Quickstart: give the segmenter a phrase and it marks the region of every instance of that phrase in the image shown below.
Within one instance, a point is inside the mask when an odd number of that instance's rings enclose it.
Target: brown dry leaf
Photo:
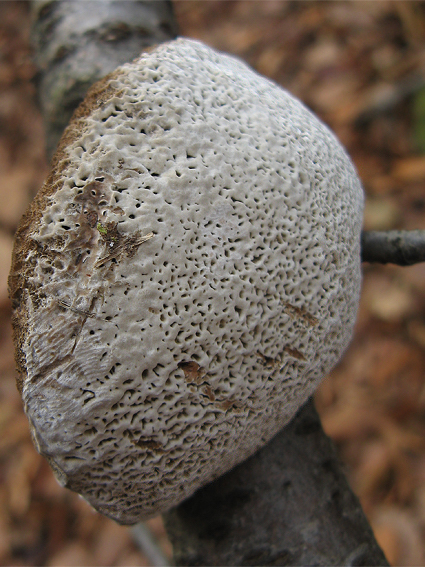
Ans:
[[[6,481],[8,488],[8,505],[11,515],[15,518],[20,518],[28,511],[31,499],[31,485],[37,473],[41,463],[41,456],[35,452],[32,446],[28,443],[20,448],[20,451],[16,453],[14,461],[8,472],[8,477]]]
[[[400,208],[393,198],[386,197],[374,198],[368,197],[370,198],[366,198],[364,216],[364,230],[390,230],[396,228],[400,221]]]
[[[286,55],[284,50],[282,50],[281,46],[277,45],[278,46],[271,46],[263,50],[261,54],[256,61],[256,68],[258,72],[268,77],[272,77],[276,75],[283,66],[286,59]]]
[[[17,414],[4,428],[2,432],[2,436],[0,439],[0,454],[11,450],[16,445],[22,442],[30,441],[29,425],[26,417],[22,414]]]
[[[340,443],[351,439],[364,437],[369,435],[377,429],[376,417],[367,408],[352,404],[352,405],[342,403],[334,406],[321,415],[323,428],[327,434],[336,442]]]
[[[8,524],[7,509],[5,506],[2,506],[2,511],[0,515],[0,564],[6,564],[5,558],[10,554],[11,541],[10,532]],[[2,500],[0,497],[0,503],[3,504]]]
[[[377,512],[372,519],[372,525],[375,532],[381,539],[379,541],[387,555],[393,565],[405,566],[424,565],[425,561],[425,557],[423,549],[423,538],[416,519],[412,513],[394,506],[390,508],[383,508]],[[396,543],[389,543],[388,539],[391,534]]]
[[[60,501],[64,494],[63,487],[61,487],[44,458],[41,458],[40,463],[40,468],[37,477],[34,482],[33,489],[33,496],[41,498],[45,500]],[[33,450],[36,452],[34,447]]]
[[[362,299],[368,310],[372,315],[384,321],[393,322],[399,321],[415,311],[415,297],[409,287],[405,286],[399,281],[395,280],[388,276],[382,275],[367,279],[364,283]]]
[[[317,111],[326,114],[332,113],[334,118],[338,110],[350,100],[354,99],[359,88],[359,78],[354,73],[346,72],[341,72],[336,76],[334,76],[325,81],[315,85],[310,94],[309,99]]]
[[[147,526],[154,536],[158,539],[162,537],[166,534],[162,516],[157,516],[155,517],[150,519],[146,521]]]
[[[373,27],[376,23],[375,19],[392,11],[389,8],[390,1],[386,0],[382,0],[379,2],[362,2],[360,10],[359,3],[352,2],[342,3],[331,3],[327,14],[328,18],[335,22],[335,24],[352,28],[355,31],[371,31],[367,28]]]
[[[408,327],[408,332],[411,338],[421,347],[425,350],[425,323],[421,320],[414,320],[409,322]]]
[[[373,51],[371,58],[374,68],[379,71],[380,75],[383,79],[389,79],[387,71],[389,71],[395,67],[400,61],[401,55],[399,50],[394,45],[386,43],[382,45],[377,46]]]
[[[415,294],[417,298],[422,300],[423,304],[425,299],[424,291],[425,273],[425,262],[423,262],[404,269],[402,272],[403,282],[410,287]],[[417,314],[422,316],[423,310],[424,309],[420,309]]]
[[[418,516],[423,527],[425,527],[425,485],[423,485],[416,490],[416,508]],[[423,462],[422,472],[425,472],[425,458]]]
[[[21,166],[17,168],[13,168],[8,171],[3,172],[0,178],[0,225],[9,229],[14,230],[30,201],[34,186],[34,177],[33,168]]]
[[[392,169],[391,174],[399,183],[401,182],[406,183],[416,181],[421,181],[425,179],[425,157],[419,156],[421,157],[407,157],[395,161]]]
[[[393,84],[381,83],[369,87],[368,90],[361,90],[360,86],[357,81],[356,89],[351,92],[351,96],[347,96],[340,101],[333,113],[334,120],[338,123],[351,123],[366,115],[368,116],[374,113],[379,112],[384,108],[391,105],[397,93],[395,86]],[[346,94],[350,95],[348,91]]]
[[[422,438],[400,427],[395,428],[392,423],[392,431],[381,429],[383,440],[390,456],[388,471],[388,475],[392,480],[392,484],[388,489],[388,500],[392,500],[401,504],[408,504],[414,496],[415,479],[412,473],[412,465],[414,461],[411,455],[420,455],[423,451],[423,443]],[[393,432],[397,428],[397,433]]]
[[[0,305],[5,305],[8,301],[8,294],[7,281],[10,269],[12,252],[13,246],[13,240],[12,236],[0,230]]]
[[[319,40],[304,52],[304,66],[311,71],[319,72],[326,68],[339,67],[341,64],[341,47],[335,39],[330,37],[325,37],[317,39]]]
[[[393,453],[420,454],[425,450],[425,440],[424,436],[418,433],[398,425],[395,421],[388,417],[381,415],[379,418],[379,426],[380,432],[388,447]]]
[[[127,551],[118,559],[116,563],[117,567],[150,567],[151,565],[148,559],[143,555],[139,553],[135,552],[131,552]]]
[[[16,412],[15,408],[10,406],[8,400],[3,400],[0,404],[0,438],[3,434],[3,430],[7,427],[9,423],[14,417]]]
[[[401,557],[401,552],[402,546],[401,539],[397,530],[394,526],[388,523],[382,523],[380,524],[373,524],[373,529],[375,537],[377,541],[384,553],[390,565],[399,565],[398,559]]]
[[[95,563],[98,565],[104,566],[115,565],[118,558],[125,550],[129,546],[133,543],[128,529],[111,521],[107,521],[103,523],[102,528],[96,535],[92,550]]]
[[[9,488],[8,497],[8,508],[12,517],[19,519],[26,513],[30,505],[31,493],[31,488],[25,470],[21,469],[19,464],[7,480],[7,483]]]
[[[395,8],[397,11],[403,26],[405,32],[405,36],[410,43],[422,47],[425,36],[425,25],[423,19],[417,9],[416,3],[401,1],[399,0],[395,2]]]
[[[356,165],[359,176],[365,186],[366,199],[373,199],[374,194],[378,196],[382,199],[381,195],[383,196],[391,194],[395,186],[395,180],[392,176],[388,174],[386,164],[373,152],[365,153],[363,149],[356,148],[351,157]],[[391,196],[389,199],[395,199]],[[402,216],[400,210],[400,217]]]
[[[43,520],[45,533],[47,536],[44,546],[46,557],[53,556],[61,551],[66,545],[70,537],[74,537],[74,531],[70,525],[70,518],[75,518],[74,522],[79,524],[80,519],[76,516],[75,517],[70,514],[62,493],[58,498],[49,498],[44,495],[38,496],[37,494],[38,499],[46,503],[46,508],[43,514],[39,514]]]
[[[377,290],[369,298],[369,306],[371,313],[384,321],[399,321],[409,314],[413,312],[415,304],[413,296],[409,291],[396,286],[393,286],[385,290]]]
[[[73,567],[92,566],[96,565],[92,556],[79,542],[71,542],[49,560],[47,564],[50,567]]]
[[[166,532],[162,516],[157,516],[146,521],[148,527],[158,542],[164,554],[171,559],[173,554],[173,549]]]
[[[68,507],[72,509],[73,514],[79,518],[78,524],[76,527],[76,536],[84,540],[89,544],[96,534],[102,530],[104,522],[108,522],[109,521],[94,510],[86,501],[79,497],[74,492],[69,495]]]
[[[369,189],[368,193],[376,195],[384,195],[392,193],[395,189],[397,185],[396,179],[390,175],[377,175],[365,180],[365,186]]]
[[[369,442],[363,447],[360,458],[360,462],[357,465],[353,477],[353,485],[357,494],[363,502],[367,499],[369,501],[375,492],[379,491],[380,486],[386,479],[387,474],[391,467],[391,454],[383,441],[378,439]]]
[[[224,23],[222,30],[224,37],[227,37],[228,45],[227,50],[233,53],[240,53],[245,51],[249,51],[254,48],[255,44],[261,40],[261,32],[257,30],[248,27],[244,27],[236,30],[233,25],[227,23],[227,31],[226,28],[226,24]]]
[[[423,358],[419,352],[409,344],[403,341],[388,337],[382,337],[363,345],[361,350],[364,354],[356,370],[361,372],[353,378],[368,385],[367,395],[372,408],[377,402],[385,406],[384,410],[394,412],[396,407],[401,406],[406,403],[415,403],[422,387],[423,379]],[[366,390],[363,390],[362,395],[366,396]]]

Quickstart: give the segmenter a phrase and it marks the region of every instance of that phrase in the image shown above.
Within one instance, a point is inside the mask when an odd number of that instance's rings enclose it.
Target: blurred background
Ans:
[[[179,0],[173,3],[181,35],[198,38],[211,46],[237,55],[299,97],[335,131],[356,164],[366,192],[365,229],[425,229],[425,3],[421,1],[259,1]],[[354,339],[342,362],[323,383],[315,399],[325,428],[337,445],[351,485],[360,499],[378,540],[392,565],[425,565],[425,263],[408,268],[364,265],[363,293]],[[150,565],[150,560],[134,543],[130,531],[93,512],[81,498],[58,486],[46,462],[34,451],[16,387],[7,285],[14,230],[24,209],[41,184],[49,168],[44,153],[44,134],[33,81],[36,72],[31,56],[29,4],[24,1],[0,1],[0,565],[71,565]],[[167,556],[172,556],[160,517],[148,522],[148,528]]]

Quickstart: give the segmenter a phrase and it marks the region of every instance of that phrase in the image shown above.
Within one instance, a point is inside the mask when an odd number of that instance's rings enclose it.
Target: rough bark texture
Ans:
[[[38,91],[46,128],[46,142],[48,157],[52,156],[58,141],[74,110],[83,99],[88,88],[96,81],[115,69],[119,65],[135,58],[148,46],[174,38],[177,34],[177,27],[174,20],[171,2],[167,0],[146,1],[116,0],[89,1],[83,0],[63,1],[59,0],[40,0],[33,3],[33,38],[36,54],[36,63],[39,69],[38,82]]]
[[[175,551],[175,560],[178,565],[389,565],[375,540],[358,500],[351,491],[339,464],[334,447],[324,433],[316,410],[311,399],[300,411],[291,423],[285,428],[264,448],[251,458],[214,482],[200,490],[192,497],[166,515],[166,526]]]
[[[388,263],[396,264],[402,266],[408,266],[425,261],[425,230],[395,231],[370,231],[362,233],[362,260],[367,262]]]
[[[292,422],[266,447],[253,457],[213,483],[202,489],[167,515],[166,522],[174,546],[177,564],[185,565],[389,565],[376,542],[358,501],[351,491],[339,466],[332,444],[324,433],[313,405],[310,401]],[[104,0],[100,2],[43,0],[34,4],[34,34],[39,72],[39,93],[46,126],[48,151],[51,155],[71,115],[90,85],[120,64],[137,56],[145,46],[171,39],[177,32],[170,3],[166,1],[134,2]]]

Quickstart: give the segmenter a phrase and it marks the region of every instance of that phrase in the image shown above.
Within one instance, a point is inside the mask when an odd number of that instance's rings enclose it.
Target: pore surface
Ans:
[[[19,228],[10,280],[21,390],[38,450],[47,457],[60,482],[81,494],[98,510],[120,522],[132,523],[168,509],[254,452],[286,424],[341,355],[350,338],[357,308],[360,284],[359,238],[362,213],[362,191],[356,174],[343,149],[326,127],[293,97],[240,62],[193,41],[178,40],[159,47],[113,73],[93,88],[65,133],[52,173]]]

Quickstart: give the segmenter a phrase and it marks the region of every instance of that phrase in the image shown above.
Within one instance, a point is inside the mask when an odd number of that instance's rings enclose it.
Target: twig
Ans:
[[[149,561],[153,567],[168,567],[170,563],[157,543],[155,538],[148,527],[143,523],[139,523],[131,528],[133,539],[139,548]]]
[[[365,231],[362,235],[362,261],[366,262],[389,263],[395,264],[401,266],[408,266],[425,261],[425,230],[395,231]]]

